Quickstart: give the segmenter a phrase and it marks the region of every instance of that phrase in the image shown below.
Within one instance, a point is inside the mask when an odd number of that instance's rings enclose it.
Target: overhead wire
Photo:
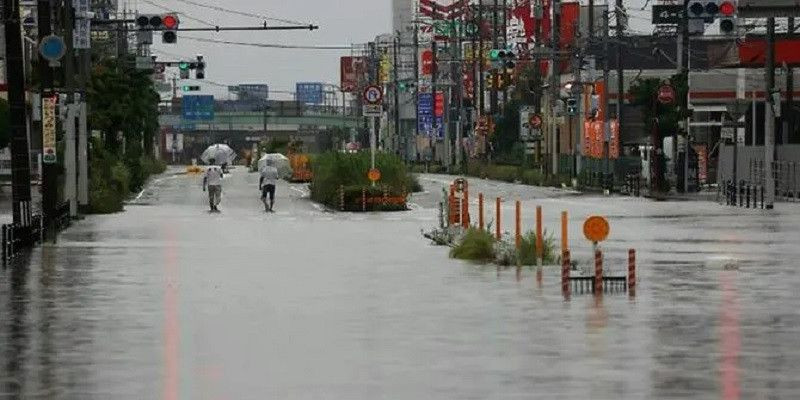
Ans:
[[[201,19],[196,18],[186,13],[181,11],[168,8],[154,2],[150,0],[140,0],[143,2],[158,8],[162,10],[178,14],[184,18],[190,20],[203,24],[210,27],[215,27],[218,25]]]
[[[271,43],[262,43],[244,42],[204,38],[182,35],[181,38],[200,42],[221,44],[243,46],[265,48],[292,49],[305,50],[349,50],[353,47],[346,45],[287,45]]]
[[[177,1],[188,4],[213,10],[232,14],[237,15],[244,16],[266,20],[271,21],[280,22],[288,24],[306,25],[306,23],[301,22],[292,20],[272,17],[260,14],[252,13],[248,12],[229,9],[218,6],[202,3],[190,0],[177,0]]]

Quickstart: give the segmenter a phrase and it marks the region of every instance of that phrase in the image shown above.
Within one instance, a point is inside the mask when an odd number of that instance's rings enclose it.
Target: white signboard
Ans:
[[[379,104],[367,104],[363,105],[363,116],[368,117],[378,117],[382,116],[382,106]]]
[[[57,159],[56,150],[56,103],[57,99],[54,95],[53,97],[44,97],[42,100],[42,130],[43,160],[44,163],[51,164],[56,163]]]
[[[73,47],[76,49],[91,49],[91,21],[88,19],[75,19],[75,28],[73,34]]]

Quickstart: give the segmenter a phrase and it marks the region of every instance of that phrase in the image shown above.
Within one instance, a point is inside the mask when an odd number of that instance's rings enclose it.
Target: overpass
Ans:
[[[254,132],[267,133],[272,132],[293,133],[303,133],[311,131],[323,131],[334,128],[356,129],[363,126],[365,120],[360,116],[345,116],[337,114],[309,114],[293,116],[269,114],[271,113],[235,111],[231,112],[215,112],[214,120],[206,121],[188,121],[182,120],[180,115],[170,114],[163,114],[159,116],[160,127],[180,131],[187,134],[201,134],[212,131],[223,135],[227,132]]]

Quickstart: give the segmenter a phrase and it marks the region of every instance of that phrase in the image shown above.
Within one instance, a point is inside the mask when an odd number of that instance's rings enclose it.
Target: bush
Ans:
[[[494,251],[495,240],[491,233],[487,231],[474,228],[469,228],[466,232],[462,240],[450,251],[450,256],[457,259],[468,260],[479,262],[489,262],[494,260],[495,256],[495,249]]]
[[[382,193],[385,186],[391,193],[397,195],[408,192],[414,188],[415,184],[414,178],[408,173],[405,165],[400,158],[392,154],[380,153],[376,154],[376,166],[381,172],[381,179],[378,183],[378,189],[371,189],[371,183],[366,176],[370,166],[370,157],[369,152],[350,153],[329,152],[319,156],[313,165],[313,178],[310,186],[312,200],[335,208],[339,208],[339,194],[340,186],[345,186],[346,197],[351,190],[356,190],[360,197],[361,187],[367,187],[369,191],[378,190]]]
[[[537,235],[535,231],[530,231],[523,235],[521,246],[517,251],[519,260],[522,265],[537,265],[536,242]],[[545,231],[543,235],[543,264],[548,265],[555,263],[557,260],[555,253],[555,239]]]

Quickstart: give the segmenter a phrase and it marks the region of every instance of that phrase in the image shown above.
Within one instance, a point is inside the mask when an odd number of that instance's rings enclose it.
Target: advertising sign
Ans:
[[[444,120],[443,116],[434,116],[434,101],[432,93],[418,93],[418,128],[421,133],[440,139],[444,139]],[[436,130],[434,133],[434,122],[436,125]]]
[[[432,75],[434,70],[433,57],[433,51],[430,49],[422,49],[420,56],[421,75],[427,76]]]
[[[182,120],[191,120],[195,121],[200,120],[214,120],[214,95],[184,95],[182,99]]]
[[[56,148],[56,110],[55,112],[57,97],[44,97],[42,100],[42,117],[43,135],[42,139],[43,151],[43,162],[49,164],[56,163],[57,159]]]
[[[365,68],[365,61],[363,57],[344,56],[340,58],[340,86],[344,92],[352,93],[357,89],[359,80],[359,74],[363,75]]]
[[[296,100],[301,103],[318,105],[324,103],[324,84],[319,82],[298,82],[296,85]]]

